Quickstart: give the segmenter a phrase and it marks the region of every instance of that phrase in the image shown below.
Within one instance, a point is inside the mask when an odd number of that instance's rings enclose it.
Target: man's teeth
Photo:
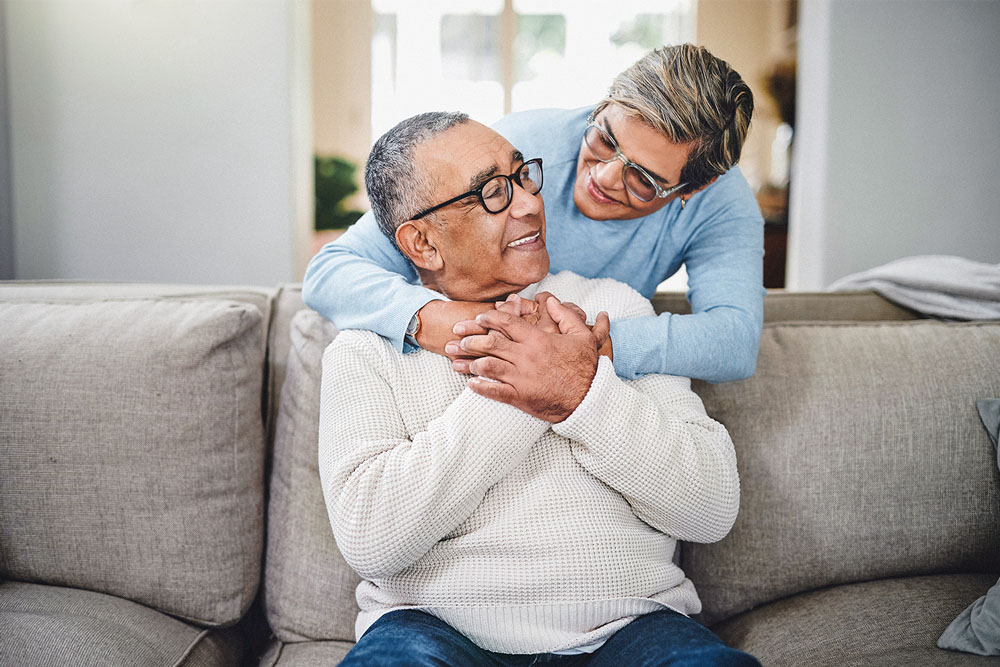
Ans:
[[[514,247],[522,245],[528,243],[532,242],[540,236],[540,232],[533,235],[514,241],[508,244],[508,247]]]

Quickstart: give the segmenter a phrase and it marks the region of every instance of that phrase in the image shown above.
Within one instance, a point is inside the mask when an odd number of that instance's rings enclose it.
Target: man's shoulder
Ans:
[[[606,311],[611,319],[626,319],[651,315],[655,314],[652,304],[632,287],[619,281],[609,278],[586,278],[567,270],[554,274],[550,274],[537,284],[537,291],[548,291],[563,301],[571,301],[581,307],[588,314],[588,321],[592,321],[600,311]]]
[[[352,358],[363,361],[369,364],[383,364],[388,356],[396,352],[391,343],[383,337],[371,331],[359,329],[347,329],[339,331],[324,351],[324,363],[330,363],[331,360]]]

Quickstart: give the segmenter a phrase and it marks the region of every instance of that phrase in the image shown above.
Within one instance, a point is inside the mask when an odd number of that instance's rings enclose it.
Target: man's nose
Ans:
[[[512,199],[510,207],[511,213],[514,217],[522,217],[530,215],[537,215],[542,211],[544,206],[542,196],[540,191],[534,195],[519,185],[513,183]]]

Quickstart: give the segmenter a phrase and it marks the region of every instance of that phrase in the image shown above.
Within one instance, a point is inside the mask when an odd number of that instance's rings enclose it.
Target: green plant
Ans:
[[[335,229],[343,229],[348,227],[361,217],[362,211],[346,208],[346,199],[358,191],[356,179],[357,166],[349,160],[340,157],[314,155],[315,175],[315,227],[316,231]]]

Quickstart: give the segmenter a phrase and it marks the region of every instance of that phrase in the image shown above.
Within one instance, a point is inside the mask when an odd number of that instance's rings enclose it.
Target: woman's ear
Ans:
[[[434,229],[422,220],[408,220],[397,227],[395,234],[396,243],[402,253],[408,257],[417,268],[429,271],[439,271],[443,266],[443,259],[434,245],[433,239],[428,237],[428,233]]]

